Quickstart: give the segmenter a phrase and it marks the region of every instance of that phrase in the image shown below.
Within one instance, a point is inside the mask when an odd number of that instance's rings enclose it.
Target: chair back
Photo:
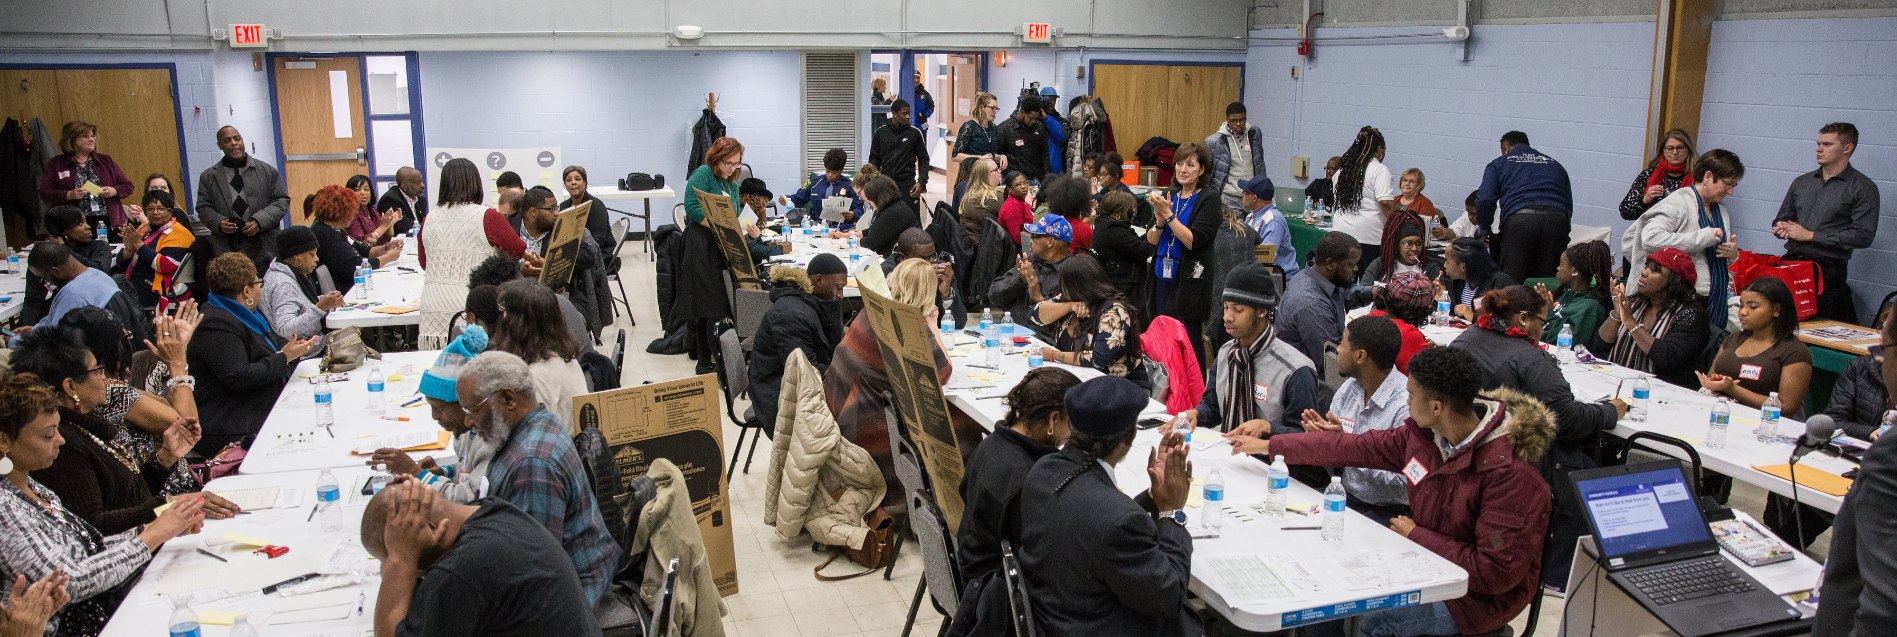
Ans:
[[[1344,381],[1338,362],[1338,345],[1334,342],[1326,342],[1324,346],[1323,360],[1321,362],[1323,366],[1323,383],[1334,392],[1341,387]]]
[[[652,622],[646,633],[648,637],[669,637],[676,603],[677,570],[679,565],[679,560],[674,558],[668,562],[665,570],[666,574],[657,598],[656,607],[652,615]]]
[[[771,290],[757,290],[740,288],[735,291],[733,310],[734,325],[741,342],[748,346],[762,324],[764,316],[772,305]]]
[[[1592,226],[1577,224],[1572,224],[1570,231],[1570,246],[1597,240],[1609,243],[1612,228],[1606,227]]]
[[[609,257],[616,257],[626,240],[631,220],[625,216],[616,216],[614,220],[610,225],[611,235],[613,242],[613,246],[599,246],[603,250],[610,250]]]
[[[633,516],[629,504],[630,496],[609,446],[596,425],[583,425],[572,440],[593,491],[601,515],[607,529],[621,549],[630,552],[636,529],[632,525]]]
[[[683,203],[679,203],[674,206],[672,210],[672,217],[674,226],[682,232],[688,226],[685,211],[685,207]]]
[[[1012,623],[1016,637],[1038,637],[1038,630],[1032,607],[1032,599],[1028,594],[1026,579],[1018,560],[1009,541],[1004,539],[1002,543],[1002,573],[1010,605]]]
[[[1661,453],[1642,443],[1647,442],[1653,445],[1676,447],[1688,463],[1692,482],[1696,489],[1702,483],[1701,458],[1693,445],[1681,439],[1657,433],[1642,431],[1628,436],[1615,456],[1608,463],[1616,465],[1674,458],[1674,456]]]
[[[748,391],[748,362],[743,353],[737,334],[728,321],[719,323],[717,342],[718,346],[714,363],[726,401],[726,415],[734,425],[743,426],[742,412],[736,409],[737,399]]]
[[[964,584],[959,568],[954,540],[931,493],[918,490],[909,493],[910,526],[922,548],[923,578],[932,601],[944,615],[952,615],[960,606],[960,593]]]
[[[627,333],[625,328],[620,328],[612,352],[611,358],[615,369],[619,370],[620,373],[623,377],[625,350],[626,352]]]
[[[884,392],[885,408],[885,422],[888,428],[887,438],[890,442],[894,468],[898,481],[905,493],[924,492],[933,500],[932,486],[925,470],[925,464],[913,443],[903,432],[900,422],[900,412],[894,407],[895,399],[889,392]]]

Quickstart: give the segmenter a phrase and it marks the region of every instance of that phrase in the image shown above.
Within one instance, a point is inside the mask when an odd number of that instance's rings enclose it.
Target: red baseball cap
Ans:
[[[1695,266],[1689,255],[1679,248],[1666,247],[1648,255],[1647,260],[1673,271],[1680,279],[1689,284],[1695,284],[1697,275]]]

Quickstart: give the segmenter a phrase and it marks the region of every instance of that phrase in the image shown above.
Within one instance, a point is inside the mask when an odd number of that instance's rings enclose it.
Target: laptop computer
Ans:
[[[1679,635],[1686,637],[1720,634],[1800,618],[1800,612],[1722,556],[1679,460],[1665,460],[1572,472],[1570,476],[1596,540],[1602,564],[1611,580]]]

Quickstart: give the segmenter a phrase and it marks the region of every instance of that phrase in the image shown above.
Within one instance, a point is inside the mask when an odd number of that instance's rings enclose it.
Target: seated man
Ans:
[[[539,403],[527,364],[514,354],[488,350],[465,364],[455,390],[471,427],[495,450],[488,469],[489,496],[512,503],[560,541],[579,575],[587,604],[603,611],[614,602],[608,592],[624,555],[605,526],[584,468],[562,421]]]
[[[1252,263],[1233,269],[1222,294],[1223,327],[1234,338],[1219,347],[1212,363],[1213,377],[1196,409],[1182,412],[1188,424],[1256,436],[1303,431],[1302,414],[1327,405],[1320,398],[1320,381],[1310,359],[1274,334],[1273,316],[1280,306],[1278,291],[1268,266]],[[1295,467],[1292,472],[1300,481],[1315,485],[1326,484],[1328,475],[1309,467]]]
[[[459,505],[405,477],[388,486],[368,503],[360,522],[361,546],[381,562],[381,582],[375,606],[374,633],[377,637],[424,635],[587,635],[600,633],[579,580],[556,539],[539,531],[535,520],[504,500],[492,498]]]
[[[1045,215],[1040,222],[1024,225],[1021,231],[1026,243],[1014,269],[1004,273],[993,281],[988,290],[988,306],[1006,308],[1016,325],[1025,326],[1044,342],[1053,342],[1053,330],[1035,320],[1034,306],[1059,293],[1060,287],[1057,266],[1072,254],[1072,228],[1070,223],[1059,215]]]
[[[792,266],[775,266],[771,274],[775,286],[771,292],[772,306],[764,315],[754,338],[748,373],[750,394],[755,414],[768,435],[774,436],[779,392],[785,365],[792,351],[802,349],[806,358],[820,374],[827,369],[836,348],[841,342],[843,326],[834,302],[841,299],[848,277],[844,263],[833,254],[820,253],[801,271]]]
[[[1339,431],[1354,434],[1399,428],[1409,416],[1407,377],[1394,368],[1403,341],[1394,320],[1384,317],[1364,316],[1349,323],[1338,349],[1338,373],[1346,379],[1334,396],[1327,415],[1311,410],[1303,413],[1304,429],[1308,431]],[[1404,477],[1396,472],[1347,467],[1342,475],[1349,507],[1386,526],[1394,517],[1411,515]]]
[[[87,224],[84,212],[75,206],[62,205],[50,208],[43,219],[49,235],[46,241],[65,245],[82,264],[109,273],[114,270],[114,252],[106,242],[97,241],[95,229]],[[18,320],[22,324],[37,324],[48,314],[51,294],[44,280],[29,269],[27,273],[22,310]]]
[[[538,277],[540,268],[529,259],[517,260],[505,255],[496,254],[485,259],[469,274],[470,294],[476,288],[486,286],[496,288],[505,283],[522,277],[524,272],[533,277]],[[587,317],[568,296],[555,294],[555,298],[561,310],[562,318],[575,345],[583,352],[592,348],[592,339],[588,337]],[[497,303],[496,296],[488,295],[484,302]],[[494,322],[481,319],[491,327]],[[498,306],[494,305],[494,313],[498,316]]]
[[[1389,528],[1468,572],[1468,594],[1462,598],[1386,611],[1364,618],[1362,634],[1375,637],[1488,633],[1507,624],[1539,594],[1542,547],[1552,506],[1550,490],[1537,468],[1556,431],[1551,413],[1531,396],[1505,388],[1478,396],[1483,371],[1472,355],[1458,348],[1432,347],[1413,357],[1408,383],[1410,419],[1400,428],[1353,435],[1336,432],[1289,434],[1266,440],[1236,433],[1228,434],[1236,453],[1282,455],[1286,461],[1332,467],[1359,467],[1401,472],[1406,478],[1414,517],[1393,517]]]
[[[1361,249],[1356,240],[1348,234],[1334,231],[1326,234],[1314,247],[1310,265],[1286,281],[1283,303],[1285,310],[1277,315],[1275,325],[1282,339],[1302,352],[1316,364],[1318,371],[1322,372],[1325,344],[1339,340],[1343,330],[1347,309],[1353,305],[1350,293],[1356,281],[1356,271]],[[1366,294],[1357,305],[1369,303]]]
[[[611,295],[605,284],[606,260],[599,245],[590,232],[581,232],[580,250],[571,274],[565,284],[554,288],[555,293],[571,303],[585,321],[582,343],[582,351],[589,349],[593,336],[612,322]],[[538,278],[545,263],[544,259],[558,213],[554,194],[543,186],[520,192],[516,210],[521,221],[521,235],[527,249],[520,266],[522,276]]]
[[[1238,186],[1241,191],[1241,201],[1246,213],[1243,221],[1260,235],[1260,245],[1277,245],[1274,262],[1287,278],[1295,276],[1301,268],[1286,217],[1276,207],[1274,202],[1275,188],[1270,179],[1261,173],[1254,178],[1240,182]]]
[[[946,257],[940,259],[936,242],[928,232],[920,228],[910,228],[900,233],[892,253],[893,258],[883,261],[882,266],[885,276],[889,275],[901,261],[918,258],[929,261],[936,270],[939,286],[937,305],[945,300],[949,302],[948,314],[959,327],[966,325],[967,314],[958,282],[954,280],[954,262]]]
[[[1186,604],[1193,545],[1182,515],[1191,478],[1180,433],[1166,434],[1148,460],[1151,489],[1131,499],[1116,485],[1112,469],[1129,455],[1135,435],[1136,418],[1148,401],[1145,391],[1123,377],[1101,376],[1068,390],[1063,401],[1073,431],[1062,450],[1042,457],[1030,469],[1022,491],[1021,568],[1034,595],[1040,628],[1048,635],[1201,635],[1204,629]]]
[[[114,310],[111,303],[122,291],[107,272],[83,264],[66,245],[49,241],[36,243],[27,261],[29,272],[38,278],[58,287],[48,312],[35,324],[16,328],[14,340],[35,328],[56,325],[65,314],[76,308],[90,306]],[[137,306],[128,299],[122,299],[128,306],[114,311],[115,316],[123,322],[130,318],[137,318]],[[140,342],[144,337],[138,323],[125,323],[127,327]],[[124,315],[125,310],[134,314],[129,317]]]
[[[486,471],[494,450],[470,428],[456,392],[457,380],[467,362],[487,348],[488,338],[485,328],[477,323],[467,325],[459,336],[446,347],[432,365],[422,373],[419,390],[429,404],[432,416],[440,427],[453,435],[454,464],[441,466],[431,455],[416,463],[407,452],[392,448],[377,449],[365,464],[382,464],[395,475],[415,475],[424,484],[459,503],[471,503],[487,493]]]

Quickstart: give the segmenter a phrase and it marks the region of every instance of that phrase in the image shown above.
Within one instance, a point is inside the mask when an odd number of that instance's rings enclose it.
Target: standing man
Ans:
[[[1394,367],[1402,346],[1402,335],[1393,319],[1380,316],[1364,316],[1350,322],[1338,347],[1338,372],[1345,380],[1333,397],[1327,414],[1308,409],[1302,415],[1304,431],[1342,431],[1352,435],[1401,428],[1409,417],[1408,378]],[[1349,507],[1387,527],[1394,518],[1411,515],[1405,476],[1395,472],[1375,469],[1345,468],[1342,475]]]
[[[1007,168],[1021,173],[1031,181],[1038,183],[1048,172],[1046,134],[1043,122],[1043,106],[1037,95],[1025,94],[1020,99],[1016,110],[1008,121],[1000,123],[995,129],[998,152],[1007,158]]]
[[[1225,124],[1203,141],[1213,156],[1213,185],[1219,188],[1222,200],[1228,208],[1252,210],[1248,207],[1242,207],[1243,182],[1266,175],[1261,130],[1248,124],[1246,106],[1241,102],[1235,101],[1227,106]]]
[[[935,101],[930,92],[925,88],[924,73],[920,68],[913,73],[915,102],[914,109],[914,118],[913,122],[916,127],[925,131],[925,136],[928,129],[928,120],[932,117],[935,110]]]
[[[404,166],[396,171],[396,185],[388,190],[377,202],[376,209],[383,214],[392,209],[402,210],[402,218],[393,226],[396,235],[406,235],[425,218],[428,212],[428,206],[421,172],[414,167]]]
[[[224,156],[218,163],[203,171],[199,179],[196,210],[199,218],[211,231],[210,240],[217,253],[241,251],[258,263],[260,272],[276,255],[275,235],[288,212],[289,196],[277,168],[248,154],[241,134],[234,126],[224,126],[217,131],[217,143]]]
[[[873,132],[869,161],[893,181],[909,200],[916,211],[921,212],[920,197],[926,186],[929,170],[928,150],[921,131],[909,123],[910,107],[907,101],[897,97],[890,105],[890,122]]]
[[[1061,116],[1057,90],[1051,86],[1040,89],[1040,93],[1044,114],[1042,123],[1046,131],[1047,143],[1048,173],[1068,173],[1065,155],[1065,148],[1068,137],[1065,127],[1067,121]],[[1091,179],[1091,174],[1084,178]]]
[[[1876,183],[1849,164],[1858,139],[1858,131],[1852,123],[1837,122],[1823,126],[1817,139],[1816,158],[1820,169],[1795,177],[1774,220],[1773,236],[1786,240],[1785,259],[1813,261],[1820,266],[1824,289],[1817,300],[1817,317],[1856,324],[1859,319],[1848,283],[1848,267],[1852,251],[1870,246],[1875,238],[1880,208],[1880,196]]]
[[[1491,242],[1501,268],[1517,281],[1553,276],[1561,254],[1568,245],[1573,201],[1569,176],[1560,163],[1530,147],[1526,133],[1510,130],[1500,140],[1502,155],[1487,165],[1480,187],[1475,193],[1476,237],[1486,239],[1499,210],[1499,245]]]

